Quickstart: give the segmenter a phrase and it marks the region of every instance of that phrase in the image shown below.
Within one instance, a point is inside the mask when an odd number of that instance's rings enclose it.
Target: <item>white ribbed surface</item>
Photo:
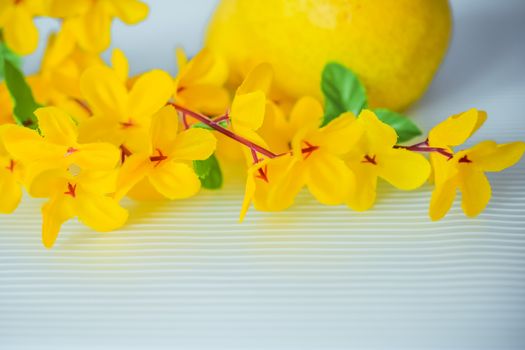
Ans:
[[[74,222],[66,224],[55,248],[47,252],[40,244],[39,201],[27,200],[13,216],[0,217],[0,349],[371,349],[525,349],[525,161],[503,173],[490,175],[495,194],[485,213],[473,221],[464,218],[457,203],[445,220],[434,224],[426,218],[430,187],[406,194],[383,185],[376,209],[359,215],[342,207],[319,207],[305,192],[292,210],[273,214],[250,212],[245,224],[236,224],[243,189],[234,183],[218,193],[208,192],[190,200],[154,206],[135,205],[129,225],[120,231],[107,234],[95,234]],[[449,57],[428,95],[409,113],[426,129],[448,115],[474,106],[488,110],[491,119],[473,141],[492,138],[502,142],[525,138],[525,43],[520,35],[525,32],[523,1],[494,2],[487,0],[473,2],[454,0],[456,34]],[[188,35],[188,7],[178,1],[150,1],[154,10],[149,23],[139,27],[146,33],[158,32],[178,23],[172,33],[193,44],[198,40]],[[170,43],[153,42],[149,59],[144,60],[131,31],[116,37],[117,44],[129,50],[135,70],[160,64],[157,54],[166,62]],[[202,28],[202,19],[193,22],[194,28]]]

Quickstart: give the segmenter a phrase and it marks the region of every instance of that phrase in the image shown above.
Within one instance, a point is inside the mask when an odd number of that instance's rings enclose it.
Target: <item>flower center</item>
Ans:
[[[119,148],[120,148],[121,154],[121,163],[123,164],[125,162],[126,158],[132,155],[132,153],[126,146],[122,144]]]
[[[68,156],[78,151],[78,149],[71,147],[69,147],[66,152],[65,156]]]
[[[304,141],[304,144],[307,146],[304,148],[302,148],[302,152],[304,159],[305,160],[309,158],[312,154],[315,151],[319,149],[319,146],[313,145],[306,141]]]
[[[152,156],[150,157],[150,161],[156,163],[155,166],[156,168],[159,164],[160,166],[160,163],[168,158],[168,156],[164,155],[161,150],[157,148],[156,150],[157,154],[156,156]]]
[[[369,156],[368,154],[364,156],[362,161],[360,162],[363,163],[369,163],[377,166],[376,155]]]
[[[258,178],[268,183],[269,183],[268,174],[268,167],[266,164],[263,168],[259,168],[258,171],[258,175],[256,175],[256,178]]]
[[[74,198],[76,197],[76,189],[77,185],[76,184],[72,184],[68,182],[67,189],[67,191],[63,193],[66,195],[69,195]]]
[[[469,159],[467,155],[464,156],[458,160],[458,163],[472,163],[472,160]]]
[[[120,124],[122,129],[126,129],[136,126],[136,124],[134,124],[134,123],[131,119],[131,117],[128,121],[124,122],[120,122]]]
[[[7,171],[8,169],[12,174],[14,171],[14,170],[16,163],[15,161],[11,159],[8,166],[6,166]]]

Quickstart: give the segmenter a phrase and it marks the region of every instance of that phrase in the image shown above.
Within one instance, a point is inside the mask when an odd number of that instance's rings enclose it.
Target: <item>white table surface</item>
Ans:
[[[429,349],[525,349],[525,161],[510,170],[490,176],[495,193],[488,208],[478,219],[466,220],[457,203],[444,221],[435,224],[426,219],[430,187],[406,194],[384,186],[375,209],[364,214],[318,205],[306,194],[293,209],[277,214],[251,212],[243,225],[236,222],[243,189],[232,185],[219,192],[208,192],[189,200],[151,207],[136,204],[128,226],[110,234],[96,234],[74,222],[66,224],[53,251],[44,250],[40,241],[39,201],[26,200],[14,215],[0,217],[0,349]],[[472,142],[491,138],[503,142],[525,138],[525,0],[456,0],[452,2],[455,18],[454,37],[450,52],[430,91],[409,113],[426,130],[446,116],[475,106],[489,111],[490,119]],[[115,26],[114,45],[125,49],[135,72],[158,67],[174,71],[173,46],[183,45],[194,54],[200,45],[205,23],[216,1],[151,0],[151,18],[137,27]],[[27,60],[27,72],[36,69],[36,57]],[[50,22],[43,21],[40,25],[48,31]]]

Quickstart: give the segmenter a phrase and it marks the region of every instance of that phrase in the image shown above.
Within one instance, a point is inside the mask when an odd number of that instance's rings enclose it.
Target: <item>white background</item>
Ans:
[[[96,234],[74,222],[66,225],[53,251],[42,249],[39,236],[39,202],[26,201],[14,216],[0,217],[0,349],[404,349],[524,349],[525,341],[525,166],[523,162],[504,173],[490,175],[495,194],[486,212],[473,221],[464,218],[457,204],[443,222],[431,223],[426,215],[430,187],[411,193],[398,192],[384,186],[375,210],[360,215],[343,208],[320,207],[306,194],[296,207],[284,213],[270,214],[251,212],[243,225],[235,223],[243,189],[233,186],[186,201],[157,206],[135,205],[129,226],[111,234]],[[488,110],[490,119],[472,142],[491,138],[503,142],[525,138],[525,1],[457,0],[452,2],[455,20],[454,36],[449,55],[425,98],[407,112],[425,129],[449,115],[474,107]],[[206,22],[216,1],[185,1],[151,0],[151,17],[136,28],[115,24],[114,46],[124,49],[135,72],[158,67],[175,72],[173,48],[180,44],[194,54],[200,47]],[[36,57],[26,63],[26,71],[36,70]]]

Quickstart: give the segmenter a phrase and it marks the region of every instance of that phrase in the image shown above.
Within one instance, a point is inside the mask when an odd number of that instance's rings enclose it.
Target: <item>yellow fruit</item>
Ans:
[[[405,109],[425,92],[447,49],[451,30],[451,15],[448,0],[222,0],[210,24],[206,41],[206,46],[227,58],[233,73],[240,75],[251,64],[266,61],[274,65],[277,88],[291,97],[310,95],[321,98],[320,79],[323,66],[330,61],[337,61],[351,68],[360,78],[367,88],[370,106],[375,107],[385,107],[397,110]]]

